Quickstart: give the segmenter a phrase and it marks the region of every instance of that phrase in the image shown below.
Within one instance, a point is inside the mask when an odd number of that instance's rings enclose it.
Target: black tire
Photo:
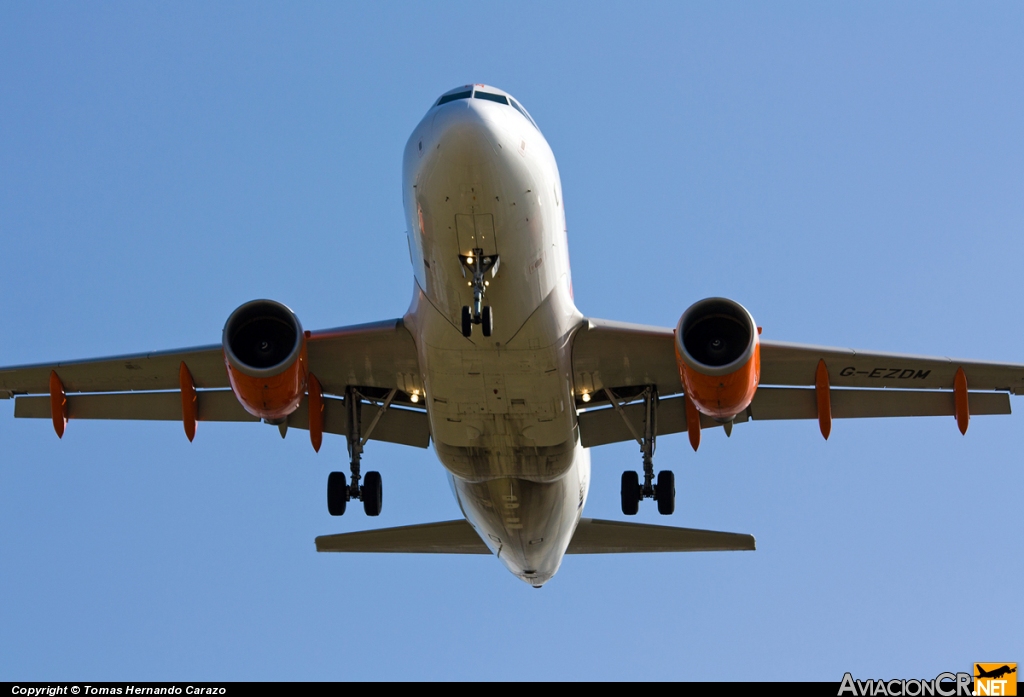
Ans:
[[[329,474],[327,490],[327,500],[329,513],[333,516],[340,516],[345,513],[349,493],[346,475],[342,472],[333,472]]]
[[[634,471],[626,471],[622,473],[620,493],[621,495],[621,504],[622,512],[626,515],[637,515],[642,493],[638,473]]]
[[[379,516],[382,506],[382,481],[381,476],[378,472],[372,471],[366,473],[362,490],[362,497],[364,509],[367,516]]]
[[[674,513],[675,507],[675,489],[674,476],[673,472],[665,470],[658,473],[655,489],[658,511],[661,515],[670,515]]]
[[[462,332],[465,337],[471,337],[472,333],[472,318],[469,306],[463,306],[462,311]]]
[[[493,326],[492,321],[493,316],[491,306],[485,306],[482,310],[482,333],[484,337],[490,337],[491,335]]]

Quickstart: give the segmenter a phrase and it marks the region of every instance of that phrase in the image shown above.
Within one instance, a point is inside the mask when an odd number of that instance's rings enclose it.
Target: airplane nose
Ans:
[[[501,112],[502,106],[481,100],[463,99],[445,105],[435,114],[432,126],[434,140],[448,155],[464,160],[496,154],[501,154],[508,138],[505,128],[504,116]]]

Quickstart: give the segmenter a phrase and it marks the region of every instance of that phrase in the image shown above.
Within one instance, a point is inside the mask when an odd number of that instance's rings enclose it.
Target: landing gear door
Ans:
[[[490,256],[497,255],[496,239],[494,230],[493,215],[489,214],[480,214],[472,215],[464,214],[455,216],[457,233],[459,242],[459,249],[462,254],[469,254],[476,249],[483,249],[483,255]]]

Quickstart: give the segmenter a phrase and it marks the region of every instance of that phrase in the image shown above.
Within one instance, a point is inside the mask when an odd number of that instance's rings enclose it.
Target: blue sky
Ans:
[[[527,4],[6,3],[0,10],[0,362],[5,365],[216,343],[227,314],[245,300],[266,296],[289,304],[309,329],[401,316],[412,294],[399,185],[404,140],[438,94],[462,83],[483,81],[511,91],[533,113],[558,158],[566,201],[576,302],[588,316],[672,326],[697,298],[723,294],[747,305],[769,339],[1024,362],[1021,271],[1024,254],[1024,9],[1015,3]],[[326,473],[345,464],[345,442],[330,438],[316,455],[304,435],[251,424],[202,424],[192,445],[177,424],[72,423],[60,442],[47,421],[13,420],[13,401],[0,406],[0,679],[840,679],[846,670],[860,677],[929,677],[979,661],[1024,661],[1020,606],[1024,429],[1020,416],[976,418],[963,438],[951,418],[836,422],[826,444],[812,422],[744,424],[730,438],[711,432],[695,455],[683,436],[660,438],[656,464],[676,471],[679,498],[672,524],[755,534],[757,553],[571,557],[543,591],[532,590],[490,558],[316,555],[316,534],[457,518],[459,512],[433,453],[372,443],[365,461],[384,476],[384,513],[372,522],[359,512],[332,520],[324,506]],[[634,445],[597,448],[587,515],[618,519],[618,475],[640,464]],[[666,523],[647,505],[639,520]]]

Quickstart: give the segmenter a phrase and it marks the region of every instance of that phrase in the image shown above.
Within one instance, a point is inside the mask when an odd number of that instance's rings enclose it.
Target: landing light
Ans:
[[[419,397],[418,393],[412,393],[410,397],[410,401],[413,403],[418,403],[419,399]]]
[[[583,393],[581,398],[584,403],[587,403],[591,401],[591,397],[589,393]]]

